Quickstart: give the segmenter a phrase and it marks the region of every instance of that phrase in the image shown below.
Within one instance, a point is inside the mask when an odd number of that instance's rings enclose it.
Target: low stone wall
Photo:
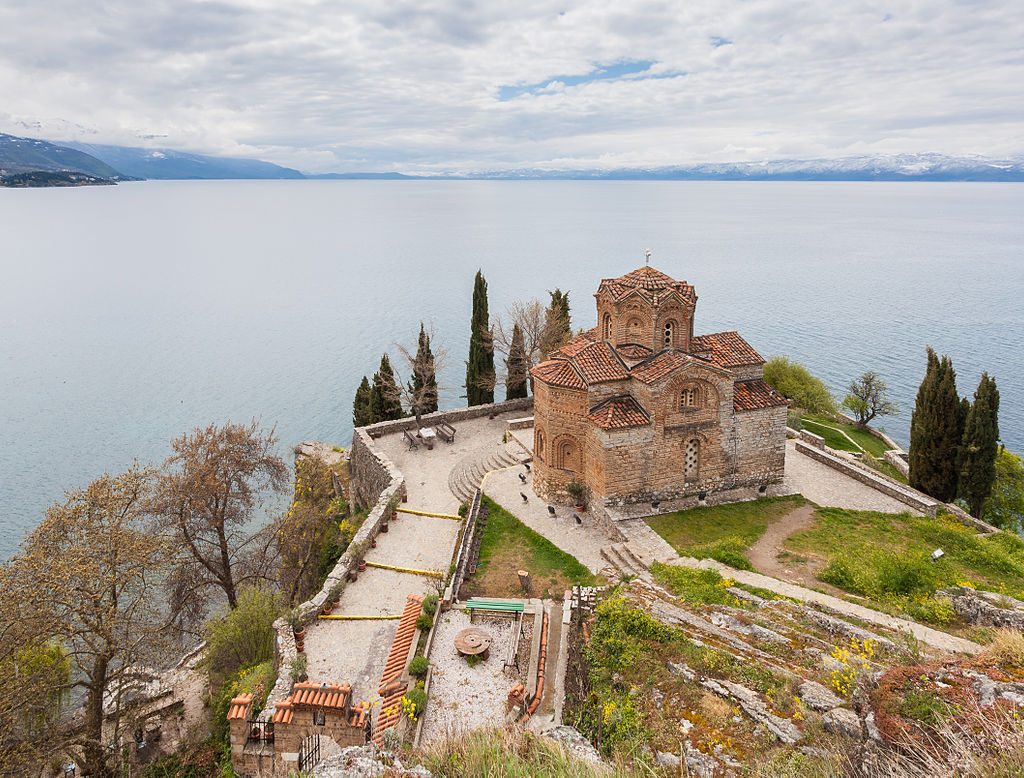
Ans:
[[[514,430],[531,429],[534,425],[534,417],[532,416],[513,419],[510,419],[507,424],[507,428],[511,431]]]
[[[800,430],[797,436],[798,440],[823,451],[827,448],[823,437],[805,430]]]
[[[905,477],[909,477],[909,464],[905,458],[904,452],[894,449],[885,452],[884,459],[903,474]]]
[[[795,445],[796,450],[822,463],[923,513],[932,516],[936,515],[940,502],[922,493],[859,466],[840,457],[826,449],[819,448],[798,440]]]

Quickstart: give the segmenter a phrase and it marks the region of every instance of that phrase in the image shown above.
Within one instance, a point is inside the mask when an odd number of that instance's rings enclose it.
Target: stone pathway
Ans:
[[[866,510],[890,513],[910,513],[921,515],[904,503],[798,452],[795,447],[795,441],[787,440],[784,484],[787,492],[800,494],[819,506],[834,507],[856,510]]]
[[[545,537],[561,550],[573,556],[594,573],[598,573],[606,564],[601,554],[602,547],[616,541],[588,511],[578,517],[571,507],[555,506],[555,517],[550,516],[548,504],[534,493],[531,478],[524,467],[519,466],[495,471],[488,474],[484,482],[484,490],[487,495],[529,527]],[[525,484],[518,478],[521,473],[527,479]],[[521,498],[523,494],[527,495],[527,503]]]

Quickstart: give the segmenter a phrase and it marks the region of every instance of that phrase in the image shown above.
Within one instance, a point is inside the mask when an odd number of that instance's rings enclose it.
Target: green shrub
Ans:
[[[409,665],[409,673],[416,678],[422,678],[426,675],[429,668],[429,662],[425,656],[417,655],[412,660]]]
[[[720,604],[736,606],[740,605],[738,599],[727,590],[728,584],[716,570],[686,568],[656,563],[650,567],[656,581],[684,601],[693,603]]]
[[[464,501],[460,503],[460,504],[457,512],[459,516],[464,518],[467,514],[469,510],[470,506],[468,502]]]
[[[872,561],[875,572],[875,594],[892,594],[909,595],[930,593],[935,590],[939,583],[935,565],[926,554],[907,552],[896,554],[885,552],[878,552]]]
[[[430,630],[433,624],[433,619],[431,615],[427,613],[421,613],[416,621],[416,627],[422,632],[426,632]]]
[[[465,657],[466,662],[469,667],[473,668],[483,662],[483,657],[479,655],[473,654],[466,654]]]
[[[957,615],[951,600],[944,597],[936,597],[928,595],[918,595],[913,597],[906,598],[905,602],[900,603],[905,613],[915,620],[940,625],[946,625],[951,623],[955,620]]]
[[[207,645],[205,661],[215,684],[241,669],[273,659],[276,635],[272,625],[282,610],[279,596],[268,590],[256,587],[248,587],[241,590],[238,599],[237,607],[208,623],[205,630]]]
[[[730,536],[705,544],[693,547],[689,551],[691,555],[698,559],[709,558],[737,569],[752,571],[753,567],[745,555],[746,545],[742,539],[734,536]]]
[[[792,400],[796,407],[815,413],[827,415],[835,414],[836,410],[835,400],[822,380],[812,375],[806,367],[785,357],[774,357],[764,365],[764,380],[784,396]]]
[[[414,707],[414,712],[411,718],[419,718],[425,709],[427,702],[427,697],[424,688],[418,684],[407,691],[404,696],[406,700],[410,701]]]
[[[432,593],[425,596],[422,605],[422,611],[430,616],[434,616],[437,610],[439,599],[437,594]]]
[[[836,556],[830,560],[817,576],[823,581],[846,591],[862,595],[867,593],[864,583],[859,576],[860,571],[853,564],[843,557]]]

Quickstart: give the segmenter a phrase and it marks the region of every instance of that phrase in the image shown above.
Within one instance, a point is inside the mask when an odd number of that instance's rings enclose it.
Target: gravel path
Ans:
[[[466,611],[451,610],[441,616],[436,629],[430,658],[433,666],[430,690],[430,700],[424,720],[420,743],[426,744],[475,729],[502,725],[505,719],[507,692],[516,682],[524,680],[513,670],[507,675],[503,670],[504,658],[514,637],[514,621],[508,617],[478,617],[473,625],[482,629],[492,637],[489,659],[472,668],[455,650],[453,643],[456,634],[471,625]]]

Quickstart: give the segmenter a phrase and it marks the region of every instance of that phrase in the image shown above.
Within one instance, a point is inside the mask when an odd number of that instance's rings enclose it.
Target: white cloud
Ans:
[[[308,170],[466,170],[517,167],[603,167],[921,151],[1010,157],[1024,153],[1024,25],[1014,2],[801,2],[794,0],[599,3],[410,1],[399,2],[131,0],[85,3],[74,0],[0,0],[0,130],[30,134],[35,122],[51,137],[257,156]],[[626,61],[652,61],[660,79],[641,76],[564,84],[553,81]],[[543,85],[503,101],[500,87]]]

